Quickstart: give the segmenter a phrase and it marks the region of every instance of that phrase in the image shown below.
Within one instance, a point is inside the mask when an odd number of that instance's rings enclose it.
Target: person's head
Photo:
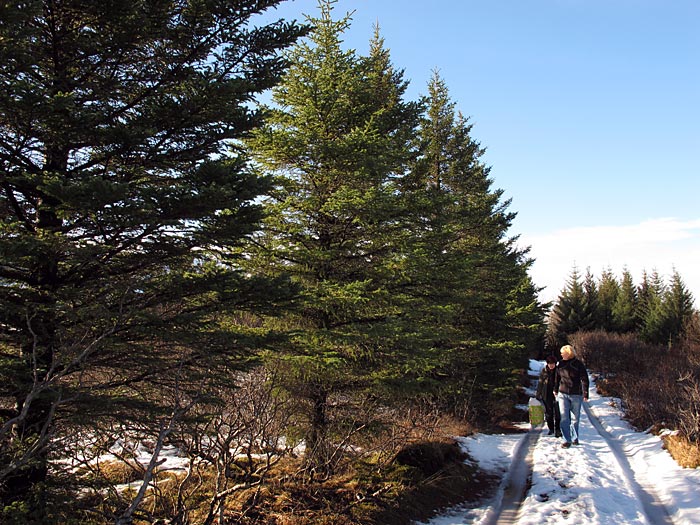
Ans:
[[[557,360],[554,356],[550,355],[551,356],[547,356],[545,360],[546,361],[546,365],[550,367],[548,368],[553,368],[556,366]]]
[[[561,347],[560,352],[563,360],[569,360],[575,357],[575,353],[573,347],[570,345],[566,345]]]

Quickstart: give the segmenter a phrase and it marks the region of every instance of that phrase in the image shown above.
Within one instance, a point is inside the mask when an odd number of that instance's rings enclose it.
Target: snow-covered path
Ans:
[[[598,396],[592,387],[590,400],[582,414],[580,428],[581,445],[563,450],[560,439],[548,436],[546,429],[536,429],[524,435],[479,435],[461,439],[463,446],[481,467],[503,475],[501,487],[493,499],[474,509],[458,508],[430,521],[429,525],[503,525],[509,523],[524,525],[563,524],[608,525],[685,525],[700,524],[700,469],[681,469],[662,447],[661,439],[657,436],[633,431],[622,419],[615,400]],[[507,501],[510,482],[527,462],[528,453],[531,457],[530,484],[518,510],[508,509]],[[539,370],[540,362],[532,362],[531,373]]]
[[[605,429],[597,417],[587,405],[585,405],[586,415],[600,436],[606,441],[622,471],[635,496],[642,506],[649,522],[661,525],[672,525],[673,523],[668,511],[661,501],[655,486],[641,473],[636,473],[629,462],[629,457],[634,455],[634,450],[629,453],[616,438]]]
[[[566,522],[644,525],[652,522],[647,519],[642,503],[635,490],[633,473],[618,461],[617,457],[605,439],[598,432],[583,413],[580,428],[581,445],[567,449],[560,448],[561,439],[543,436],[535,449],[531,488],[523,504],[517,523],[521,525],[559,524],[564,518]],[[643,494],[647,500],[653,500],[654,496]]]

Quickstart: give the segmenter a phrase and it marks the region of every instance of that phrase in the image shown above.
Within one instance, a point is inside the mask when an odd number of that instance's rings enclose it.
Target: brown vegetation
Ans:
[[[683,436],[676,434],[671,434],[663,437],[665,447],[680,466],[687,468],[697,468],[700,464],[700,448],[697,443],[693,443]]]
[[[347,429],[333,435],[340,437],[334,453],[339,456],[332,475],[311,477],[293,435],[296,405],[288,397],[276,395],[274,373],[260,369],[239,377],[235,388],[227,395],[225,405],[208,407],[203,403],[188,416],[195,419],[185,428],[175,430],[167,439],[190,461],[187,469],[170,472],[156,465],[150,478],[144,474],[149,467],[137,461],[138,444],[148,443],[148,451],[156,450],[146,432],[121,428],[94,429],[89,446],[85,437],[76,436],[76,444],[64,450],[74,456],[72,464],[77,469],[80,497],[50,503],[52,521],[68,525],[102,525],[115,522],[114,516],[122,514],[136,502],[145,478],[150,480],[131,518],[133,524],[174,523],[265,525],[379,525],[404,524],[416,519],[426,519],[448,506],[482,499],[486,493],[495,489],[498,479],[479,471],[451,436],[470,434],[474,430],[460,419],[442,414],[436,404],[423,400],[391,408],[346,396],[335,408],[329,428]],[[123,450],[115,457],[114,437],[122,437]],[[65,486],[66,494],[76,494],[75,486]],[[342,407],[346,402],[356,407],[354,411]]]
[[[429,442],[414,445],[385,468],[379,468],[375,462],[361,461],[347,467],[345,471],[324,481],[310,482],[276,475],[277,482],[258,494],[255,508],[244,511],[241,505],[233,506],[226,512],[230,523],[284,525],[360,525],[408,523],[412,519],[430,517],[438,507],[464,501],[466,495],[476,497],[489,485],[477,477],[474,467],[467,464],[456,443]],[[286,463],[288,473],[294,469],[294,461]]]
[[[642,342],[633,334],[615,334],[602,331],[579,332],[570,337],[571,343],[578,349],[579,355],[593,373],[599,374],[596,384],[599,392],[603,395],[618,398],[627,419],[638,429],[660,429],[665,428],[678,430],[678,436],[666,440],[668,450],[682,466],[700,467],[700,324],[696,318],[686,328],[684,337],[675,345],[652,345]]]
[[[141,511],[135,516],[134,523],[144,525],[175,514],[183,493],[188,493],[187,518],[189,523],[234,523],[244,525],[377,525],[404,524],[416,519],[428,519],[442,508],[469,501],[476,501],[495,488],[499,479],[478,471],[455,441],[443,437],[439,440],[414,443],[399,450],[388,464],[383,465],[374,458],[357,458],[333,477],[320,481],[309,481],[298,476],[302,463],[302,459],[288,456],[274,466],[265,483],[244,488],[232,494],[215,517],[211,515],[209,501],[217,489],[217,472],[214,466],[198,471],[197,477],[161,473],[144,500]],[[105,524],[110,520],[97,518],[94,512],[118,505],[114,491],[107,491],[103,498],[94,492],[86,495],[76,502],[76,508],[82,507],[85,516],[93,515],[86,523]],[[111,461],[100,463],[92,474],[100,473],[115,482],[134,481],[131,467]]]

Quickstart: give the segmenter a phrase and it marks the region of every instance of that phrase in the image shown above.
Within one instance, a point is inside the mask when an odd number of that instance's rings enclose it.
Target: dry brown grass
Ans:
[[[700,467],[700,445],[697,443],[693,443],[682,436],[675,434],[663,437],[664,445],[671,455],[678,463],[681,466],[685,468],[696,468]]]
[[[89,469],[83,469],[83,473],[96,479],[101,479],[106,483],[112,485],[121,485],[136,482],[144,477],[144,469],[140,466],[135,466],[120,460],[104,460],[91,466]]]

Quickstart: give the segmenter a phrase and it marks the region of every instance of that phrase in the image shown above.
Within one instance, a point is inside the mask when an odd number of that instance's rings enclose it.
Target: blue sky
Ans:
[[[423,94],[434,69],[439,71],[459,109],[474,122],[473,137],[487,149],[484,159],[490,167],[495,187],[503,189],[517,217],[509,234],[518,235],[536,260],[531,273],[536,284],[543,287],[542,300],[555,300],[574,266],[584,273],[588,267],[596,277],[607,267],[619,276],[625,266],[638,283],[642,270],[655,271],[668,278],[675,267],[700,304],[700,22],[700,0],[440,0],[340,0],[334,4],[335,19],[353,10],[352,25],[345,34],[345,45],[363,54],[377,22],[395,66],[403,69],[410,83],[409,99]],[[304,19],[303,14],[318,15],[318,0],[287,0],[273,14],[277,17]]]

